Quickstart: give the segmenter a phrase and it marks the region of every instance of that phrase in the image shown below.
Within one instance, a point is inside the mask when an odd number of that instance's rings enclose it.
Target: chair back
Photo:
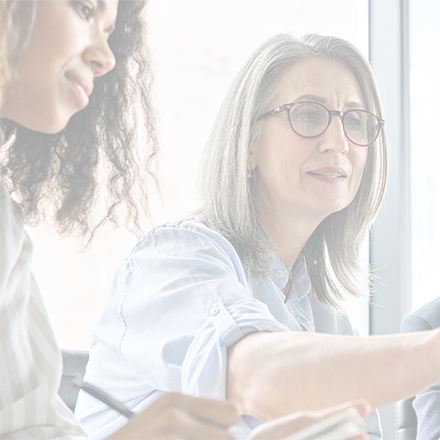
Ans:
[[[89,357],[88,351],[63,349],[61,351],[63,359],[63,375],[58,393],[69,408],[74,411],[76,405],[79,389],[72,385],[72,379],[78,376],[82,379],[84,376],[86,367]]]
[[[396,411],[397,433],[397,440],[416,440],[417,434],[417,417],[412,405],[414,397],[408,399],[400,401],[396,403]]]

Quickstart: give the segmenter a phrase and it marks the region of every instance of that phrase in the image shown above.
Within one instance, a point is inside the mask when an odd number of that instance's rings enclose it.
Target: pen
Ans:
[[[135,415],[135,413],[131,411],[123,404],[95,386],[86,382],[82,381],[79,376],[72,379],[72,385],[82,390],[91,395],[111,408],[115,410],[126,417],[129,418]]]

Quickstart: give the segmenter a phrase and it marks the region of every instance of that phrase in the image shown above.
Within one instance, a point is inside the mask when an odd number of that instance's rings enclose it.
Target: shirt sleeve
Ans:
[[[417,417],[417,440],[438,440],[440,437],[440,383],[419,394],[417,394],[413,404]],[[403,319],[401,331],[405,333],[408,332],[432,330],[432,327],[428,321],[422,317],[415,314],[410,314]]]
[[[238,256],[231,244],[219,235],[195,222],[183,222],[171,227],[158,227],[140,240],[126,261],[124,294],[120,306],[120,317],[125,323],[125,333],[120,348],[125,358],[136,367],[139,373],[147,377],[153,388],[165,391],[175,390],[198,396],[221,399],[225,399],[227,354],[228,349],[250,332],[261,331],[291,331],[275,320],[265,304],[253,298]]]
[[[35,439],[74,439],[87,438],[78,422],[57,394],[61,375],[61,357],[44,306],[40,293],[31,273],[30,266],[32,251],[32,244],[25,231],[20,209],[10,198],[0,182],[0,379],[0,439],[20,440]]]

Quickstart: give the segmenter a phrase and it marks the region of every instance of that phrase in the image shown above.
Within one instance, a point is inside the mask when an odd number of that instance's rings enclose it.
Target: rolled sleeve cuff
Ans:
[[[182,367],[182,392],[196,396],[224,400],[226,396],[227,357],[229,349],[248,334],[254,332],[291,332],[289,328],[278,322],[269,311],[265,304],[255,299],[245,299],[228,306],[220,302],[214,303],[210,306],[206,323],[196,335],[187,352]]]
[[[291,331],[289,328],[279,323],[268,310],[267,306],[259,301],[252,299],[246,299],[238,302],[227,308],[221,303],[213,304],[209,311],[209,320],[226,346],[229,349],[245,336],[251,332],[260,331],[276,332],[283,331]]]
[[[213,303],[208,310],[207,322],[199,331],[190,346],[182,366],[182,392],[196,396],[222,400],[226,400],[227,355],[229,349],[248,334],[254,332],[292,332],[289,328],[278,322],[269,311],[268,307],[263,303],[255,299],[246,299],[237,302],[230,306],[226,306],[220,302]],[[369,434],[369,440],[381,440],[380,424],[377,413],[373,412],[367,420],[367,430]],[[251,432],[251,428],[243,419],[229,430],[236,439],[243,439]]]

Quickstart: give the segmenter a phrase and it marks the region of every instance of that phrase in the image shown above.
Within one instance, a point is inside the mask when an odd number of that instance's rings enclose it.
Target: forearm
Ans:
[[[270,419],[300,410],[314,410],[332,406],[351,399],[366,398],[374,408],[380,407],[410,396],[440,381],[440,331],[400,335],[381,336],[362,338],[311,333],[254,333],[241,340],[229,351],[227,392],[229,398],[242,408],[243,412],[264,419]]]

